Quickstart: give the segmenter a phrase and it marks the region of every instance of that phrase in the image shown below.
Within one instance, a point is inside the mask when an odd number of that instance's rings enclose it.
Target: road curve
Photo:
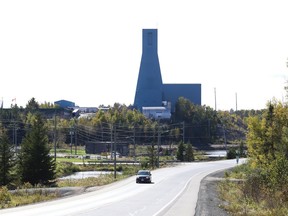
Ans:
[[[195,209],[197,201],[199,188],[201,180],[210,173],[221,170],[230,168],[236,165],[236,160],[223,160],[212,162],[199,162],[185,163],[172,167],[164,168],[152,171],[152,184],[135,184],[135,177],[131,177],[126,179],[100,188],[100,189],[78,195],[41,203],[8,209],[0,210],[0,216],[57,216],[88,216],[92,215],[119,216],[145,216],[149,215],[158,216],[191,216],[195,214]]]

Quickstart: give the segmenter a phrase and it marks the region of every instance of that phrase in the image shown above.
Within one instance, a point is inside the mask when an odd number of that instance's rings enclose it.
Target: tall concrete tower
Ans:
[[[134,105],[137,109],[142,110],[142,107],[161,106],[162,104],[162,80],[159,61],[158,57],[157,34],[157,29],[142,29],[142,55],[138,79],[134,101]]]
[[[163,84],[162,81],[160,66],[158,56],[157,33],[157,29],[142,29],[142,55],[136,90],[134,101],[134,105],[138,110],[142,111],[142,107],[158,107],[162,106],[163,101],[169,102],[171,106],[171,112],[173,112],[176,104],[179,97],[183,97],[190,100],[193,103],[197,105],[201,105],[201,84],[183,84]]]

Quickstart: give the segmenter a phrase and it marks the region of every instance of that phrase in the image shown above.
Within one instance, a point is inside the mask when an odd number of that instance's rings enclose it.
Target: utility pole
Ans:
[[[110,157],[111,155],[110,159],[112,160],[113,156],[113,126],[114,128],[113,124],[110,124],[110,131],[111,129],[110,133],[111,137],[110,135]]]
[[[183,133],[182,131],[183,135],[183,145],[185,142],[185,121],[183,121],[183,129],[182,127]]]
[[[17,135],[18,125],[15,129],[15,138],[16,150],[16,154],[18,151],[18,146]]]
[[[18,151],[18,147],[17,134],[18,126],[15,119],[14,121],[13,119],[13,143],[15,146],[15,150],[16,154]]]
[[[78,143],[77,136],[77,119],[75,119],[75,155],[77,155],[77,147]]]
[[[209,142],[211,142],[211,138],[210,135],[211,137],[210,130],[211,124],[210,123],[210,119],[208,119],[208,132]]]
[[[214,88],[214,92],[215,102],[215,111],[217,111],[217,107],[216,98],[216,88]]]
[[[56,114],[54,114],[54,159],[56,162],[56,155],[57,157],[56,152]]]
[[[114,179],[116,179],[116,167],[117,169],[116,162],[116,149],[117,151],[116,144],[116,136],[117,138],[116,127],[114,130]]]
[[[159,153],[161,142],[161,136],[160,127],[158,124],[158,135],[157,150],[157,165],[158,169],[160,166]]]
[[[135,130],[135,125],[133,128],[133,137],[134,151],[134,163],[136,163],[136,148],[135,135],[136,131]]]
[[[70,146],[71,154],[72,156],[72,152],[73,140],[74,129],[71,127],[70,128]]]
[[[236,99],[236,112],[237,110],[237,92],[235,93]]]
[[[226,137],[225,126],[224,125],[222,126],[223,130],[224,142],[226,153],[227,151],[227,144]]]

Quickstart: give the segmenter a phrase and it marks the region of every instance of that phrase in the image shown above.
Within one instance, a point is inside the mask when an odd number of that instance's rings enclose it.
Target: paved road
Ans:
[[[200,183],[203,178],[209,174],[218,170],[226,169],[236,165],[235,160],[225,160],[213,162],[199,162],[183,164],[173,167],[156,170],[152,172],[152,184],[135,184],[135,177],[133,177],[105,186],[100,189],[79,195],[27,206],[0,210],[0,216],[31,216],[35,215],[48,216],[65,216],[69,215],[86,216],[95,215],[116,216],[148,216],[146,215],[161,216],[163,215],[168,216],[190,216],[195,214],[195,209],[197,201]]]

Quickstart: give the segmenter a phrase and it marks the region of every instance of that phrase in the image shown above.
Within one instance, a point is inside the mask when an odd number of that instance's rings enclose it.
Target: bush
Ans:
[[[227,159],[235,159],[237,154],[236,155],[236,150],[234,148],[230,148],[227,153],[227,157],[226,155]]]
[[[149,167],[149,160],[148,159],[144,159],[140,161],[141,167],[143,169],[145,169]]]
[[[285,158],[286,157],[281,155],[276,158],[276,159],[272,161],[270,167],[269,166],[270,180],[271,184],[270,182],[271,187],[281,191],[287,191],[288,179],[288,160]]]
[[[5,208],[8,206],[9,206],[9,202],[11,202],[11,196],[7,188],[8,187],[1,187],[0,190],[0,209]]]
[[[259,203],[261,199],[262,196],[262,198],[264,197],[264,193],[263,193],[265,183],[267,180],[267,173],[263,171],[265,170],[259,169],[250,170],[252,171],[247,174],[247,180],[244,184],[242,190],[243,188],[243,193],[245,197],[249,197],[253,199],[255,202]]]

